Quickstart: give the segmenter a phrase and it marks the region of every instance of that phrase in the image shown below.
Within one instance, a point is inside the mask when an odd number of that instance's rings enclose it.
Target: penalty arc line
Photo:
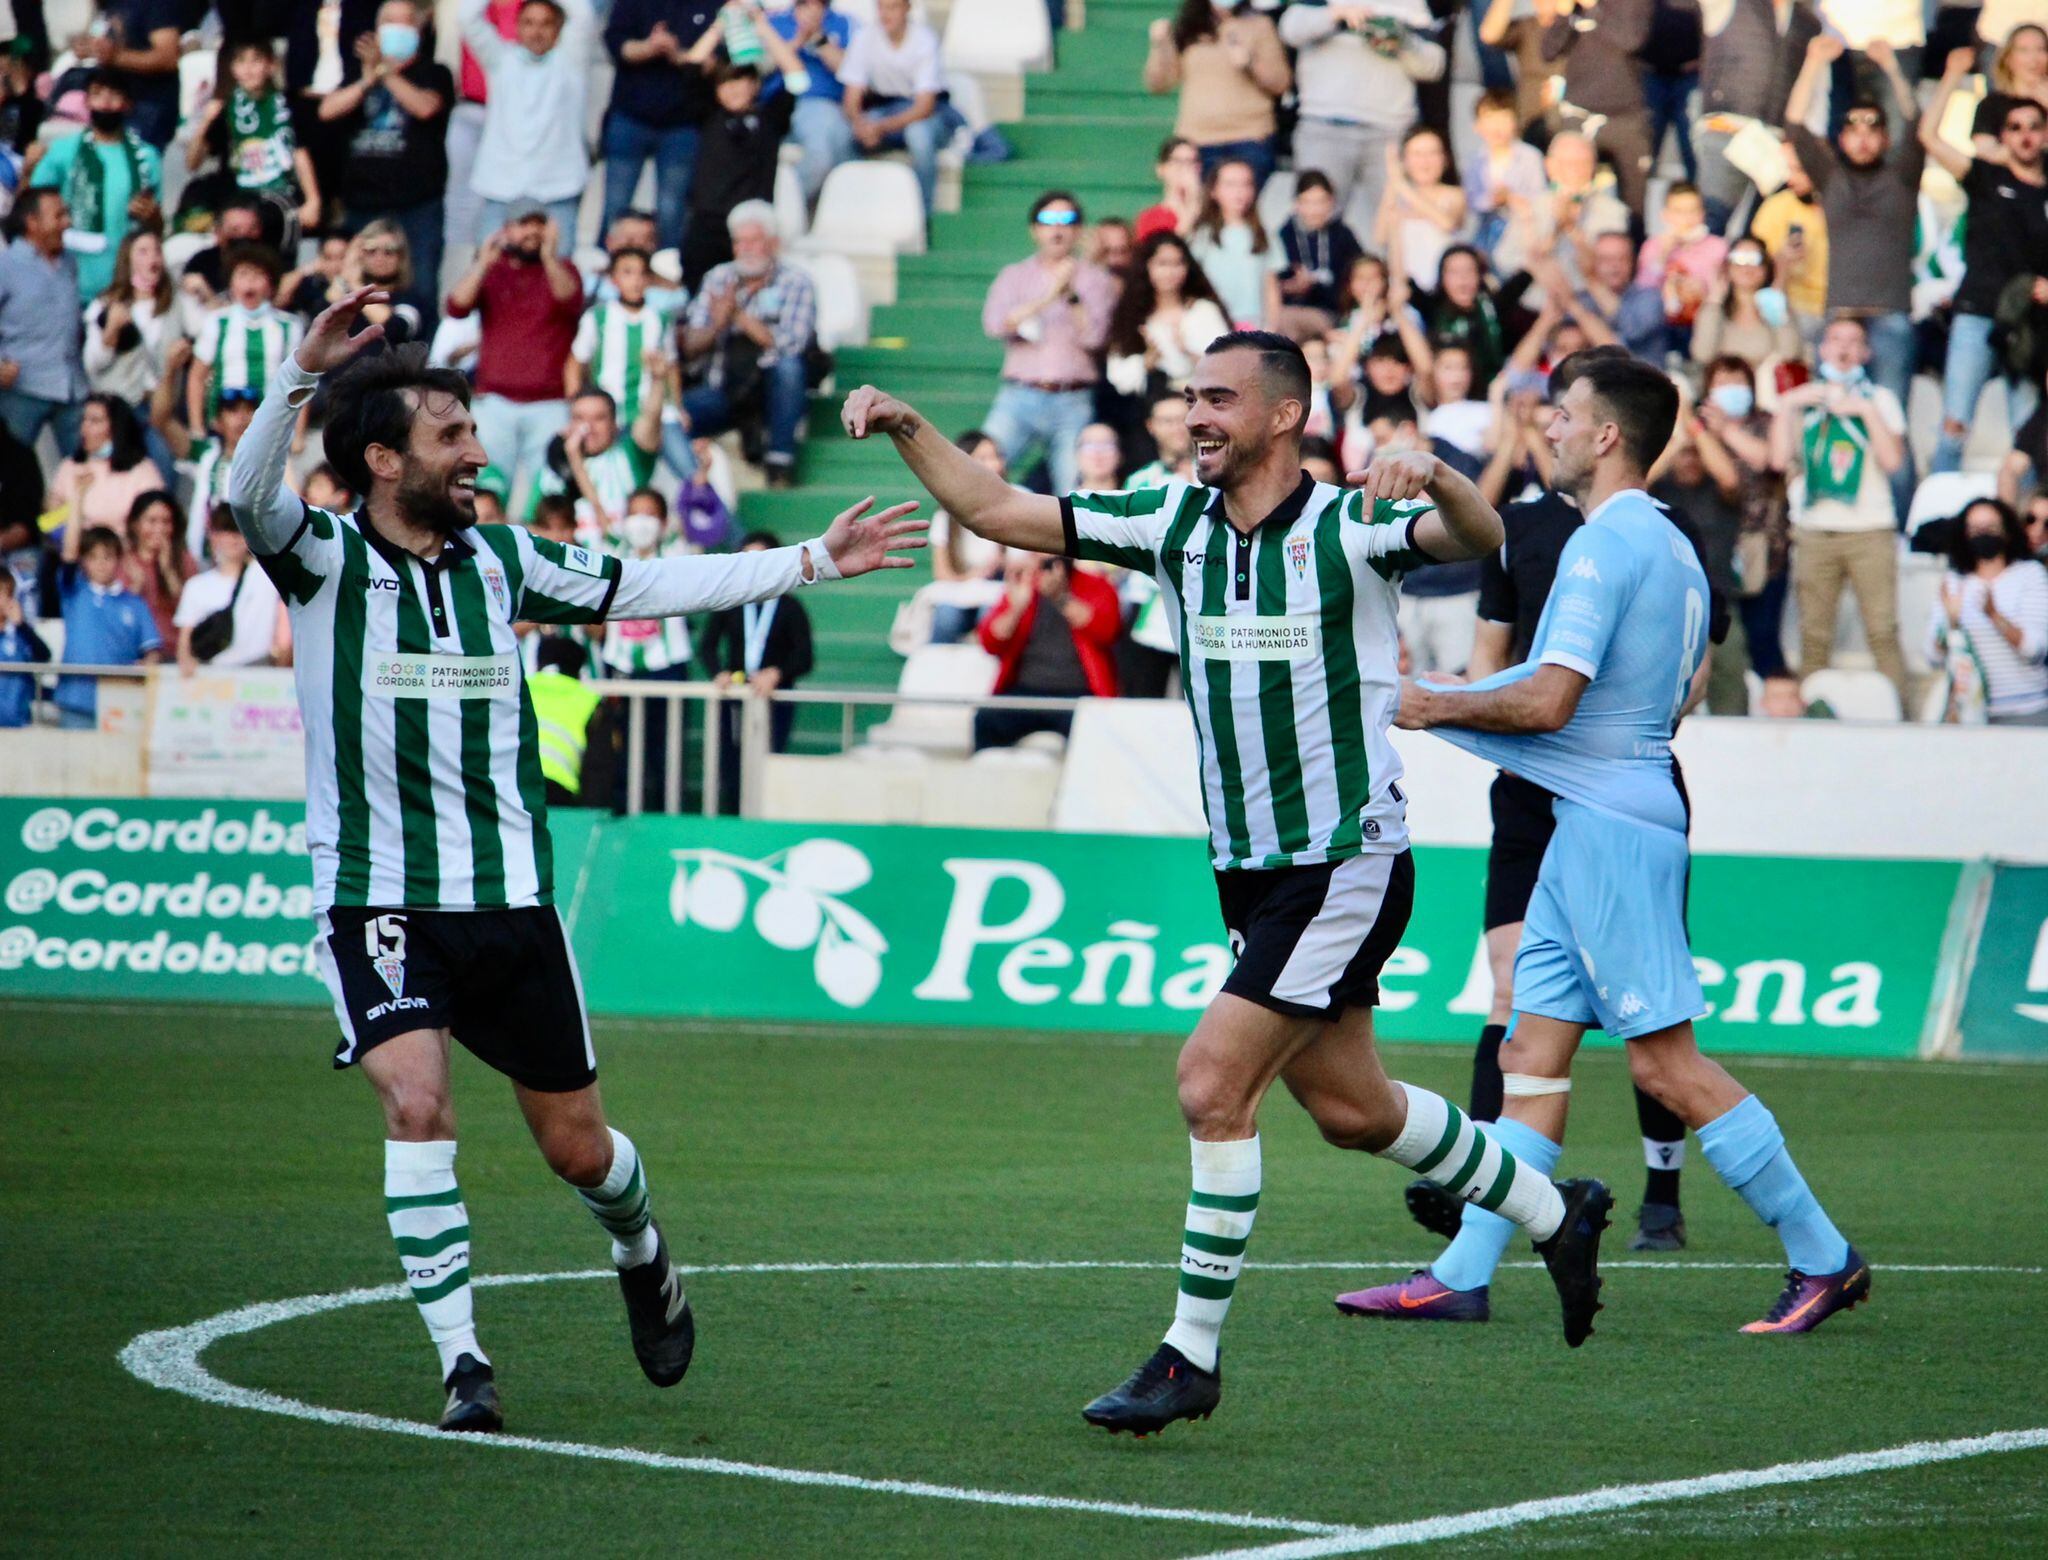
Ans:
[[[1226,1552],[1229,1560],[1296,1560],[1352,1554],[1515,1526],[1557,1515],[1581,1515],[1776,1483],[1802,1482],[2048,1443],[2048,1428],[1957,1441],[1926,1443],[1810,1463],[1596,1491],[1467,1514],[1372,1528],[1296,1519],[941,1485],[506,1435],[463,1438],[460,1443],[680,1471],[976,1504],[1306,1534],[1303,1540]],[[256,1303],[192,1323],[139,1335],[119,1353],[120,1365],[146,1384],[206,1402],[334,1426],[399,1434],[446,1444],[452,1439],[427,1423],[325,1407],[222,1381],[200,1362],[201,1353],[223,1339],[340,1309],[411,1298],[405,1285],[388,1285]],[[797,1262],[677,1266],[691,1275],[795,1275],[861,1272],[1152,1270],[1165,1266],[1155,1261],[983,1261]],[[612,1278],[611,1268],[475,1277],[479,1288]],[[2043,1268],[1944,1264],[1887,1264],[1887,1273],[2040,1275]],[[1326,1271],[1403,1264],[1365,1259],[1264,1263],[1267,1271]],[[1618,1262],[1607,1267],[1773,1271],[1770,1263]]]
[[[144,1383],[216,1405],[263,1412],[331,1426],[403,1435],[453,1445],[523,1451],[676,1471],[993,1506],[1314,1535],[1335,1535],[1348,1530],[1341,1524],[1190,1508],[1175,1508],[890,1479],[511,1435],[450,1437],[428,1423],[321,1406],[219,1380],[200,1362],[200,1354],[217,1341],[289,1321],[356,1306],[412,1298],[406,1285],[390,1285],[258,1303],[190,1324],[139,1335],[119,1353],[120,1364]],[[681,1269],[698,1273],[749,1273],[907,1270],[951,1266],[1011,1266],[1007,1264],[765,1264]],[[479,1276],[474,1281],[480,1288],[616,1278],[615,1269]]]
[[[1598,1515],[1645,1506],[1892,1471],[1989,1455],[2048,1447],[2048,1426],[1945,1440],[1914,1442],[1880,1450],[1653,1483],[1606,1487],[1574,1495],[1533,1500],[1475,1512],[1363,1528],[1343,1533],[1203,1555],[1195,1560],[1322,1560],[1461,1538],[1537,1523]]]

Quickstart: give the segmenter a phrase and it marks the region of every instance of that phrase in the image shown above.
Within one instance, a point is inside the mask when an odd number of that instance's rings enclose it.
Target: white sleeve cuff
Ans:
[[[800,568],[798,577],[800,586],[841,579],[841,573],[831,556],[822,536],[805,541],[801,546],[811,563],[811,574],[807,578]]]
[[[1583,675],[1591,682],[1597,675],[1598,667],[1584,658],[1565,651],[1552,649],[1544,652],[1539,658],[1539,664],[1558,665]]]

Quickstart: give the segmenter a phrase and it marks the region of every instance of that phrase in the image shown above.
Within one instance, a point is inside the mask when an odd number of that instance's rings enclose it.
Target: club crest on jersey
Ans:
[[[1311,542],[1307,536],[1294,536],[1287,539],[1286,556],[1298,579],[1305,579],[1310,556]]]
[[[485,566],[480,570],[492,598],[501,614],[509,618],[510,612],[509,594],[503,572],[500,568],[493,566]]]

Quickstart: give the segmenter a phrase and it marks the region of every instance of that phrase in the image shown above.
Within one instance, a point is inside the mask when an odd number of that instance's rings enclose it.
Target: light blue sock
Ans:
[[[1703,1153],[1720,1176],[1782,1240],[1790,1268],[1816,1275],[1839,1272],[1847,1263],[1848,1243],[1825,1213],[1785,1148],[1783,1135],[1770,1111],[1753,1095],[1696,1131]]]
[[[1464,1208],[1460,1232],[1428,1271],[1448,1288],[1463,1292],[1487,1287],[1517,1228],[1511,1221],[1468,1202]],[[1486,1124],[1486,1131],[1521,1162],[1549,1177],[1561,1158],[1562,1147],[1518,1120],[1505,1118]]]

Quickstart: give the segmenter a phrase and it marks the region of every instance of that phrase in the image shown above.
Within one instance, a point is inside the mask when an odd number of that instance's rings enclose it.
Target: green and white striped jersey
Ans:
[[[1185,697],[1194,716],[1214,865],[1218,870],[1265,869],[1339,861],[1362,853],[1397,853],[1408,844],[1400,762],[1386,735],[1399,695],[1396,611],[1401,575],[1431,560],[1414,547],[1413,524],[1432,504],[1377,502],[1367,514],[1362,496],[1303,477],[1292,495],[1248,535],[1224,518],[1222,492],[1176,480],[1161,488],[1113,493],[1078,493],[1061,500],[1068,555],[1130,568],[1156,577],[1179,653]]]
[[[582,316],[572,347],[572,356],[586,367],[591,383],[613,396],[621,428],[629,428],[653,392],[652,378],[645,369],[643,358],[648,351],[666,348],[669,318],[649,303],[633,310],[619,301],[597,303]]]
[[[632,493],[651,484],[657,468],[658,455],[641,449],[624,428],[603,452],[585,456],[585,467],[613,526],[624,517]],[[556,473],[550,466],[543,466],[534,483],[534,497],[573,491],[573,481]],[[578,493],[576,506],[579,528],[598,529],[605,522]]]
[[[193,440],[185,464],[190,470],[191,494],[188,509],[186,547],[194,558],[211,561],[211,550],[208,540],[208,519],[213,504],[226,498],[229,463],[219,438],[208,436]]]
[[[266,391],[277,367],[296,347],[303,330],[298,320],[268,305],[252,313],[232,304],[211,314],[203,321],[194,344],[194,355],[209,368],[206,409],[209,420],[218,412],[221,391],[230,388],[249,388],[260,394]]]
[[[634,674],[667,671],[689,663],[694,656],[689,622],[679,617],[640,619],[615,618],[608,623],[596,658],[602,663],[596,674]],[[688,556],[679,540],[661,549],[660,557]],[[630,556],[621,542],[607,548],[623,557]]]
[[[818,577],[836,576],[820,542],[731,556],[636,561],[538,539],[519,526],[473,526],[448,537],[430,562],[380,537],[365,509],[345,516],[309,508],[281,481],[298,402],[310,394],[315,380],[287,360],[235,455],[229,490],[236,518],[291,612],[307,762],[307,834],[318,911],[335,905],[454,910],[543,905],[552,901],[553,877],[536,724],[513,623],[580,624],[711,611],[778,596],[802,584],[807,549]]]

